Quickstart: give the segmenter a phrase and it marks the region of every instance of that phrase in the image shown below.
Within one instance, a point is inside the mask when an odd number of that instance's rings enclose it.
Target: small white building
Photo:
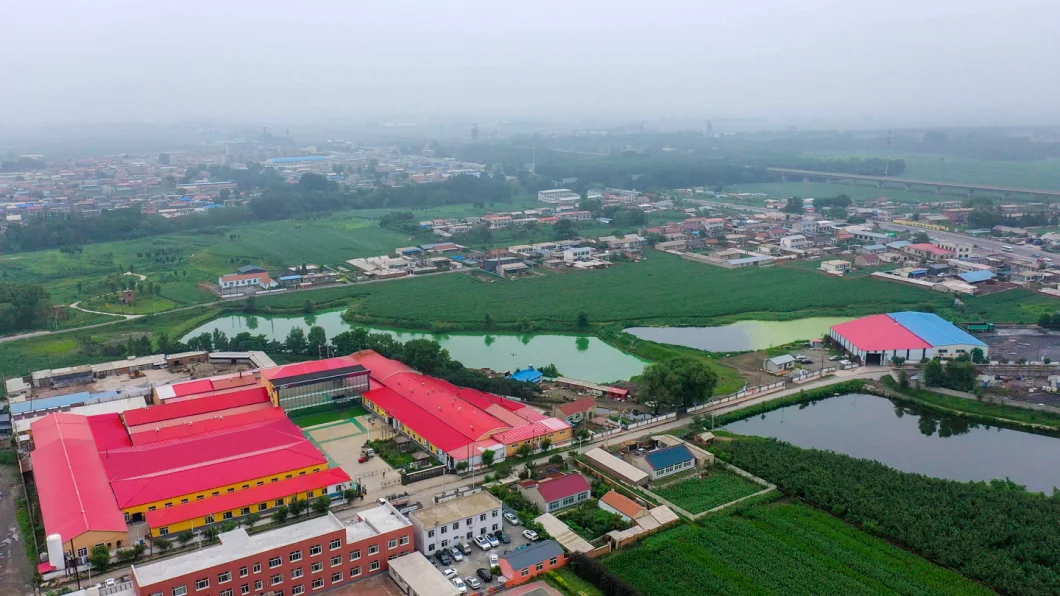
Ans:
[[[543,190],[538,192],[538,201],[553,204],[560,204],[575,203],[579,201],[581,197],[576,193],[568,189],[552,189],[548,190]]]
[[[425,555],[430,556],[442,549],[449,548],[462,542],[470,543],[477,536],[483,536],[501,529],[503,524],[501,516],[502,504],[497,498],[485,491],[458,498],[412,512],[408,517],[412,523],[416,549]]]
[[[278,285],[277,282],[273,281],[267,273],[250,273],[246,274],[238,274],[221,276],[217,282],[222,292],[243,289],[259,288],[268,290],[274,288]]]
[[[803,250],[813,246],[813,241],[800,234],[781,237],[779,244],[783,250]]]
[[[833,274],[841,275],[849,271],[851,264],[849,261],[838,259],[834,260],[822,261],[819,268],[823,271]]]
[[[588,260],[592,258],[592,249],[589,247],[572,247],[574,248],[569,248],[563,251],[563,259],[565,263],[571,263]]]
[[[764,365],[765,370],[772,373],[778,373],[784,371],[795,369],[796,359],[788,353],[783,355],[774,357],[765,360]]]

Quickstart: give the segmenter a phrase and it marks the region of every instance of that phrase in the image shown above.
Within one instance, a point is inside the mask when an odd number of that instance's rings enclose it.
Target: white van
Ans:
[[[1013,252],[1013,247],[1008,245],[1003,245],[1001,249],[1005,252]]]

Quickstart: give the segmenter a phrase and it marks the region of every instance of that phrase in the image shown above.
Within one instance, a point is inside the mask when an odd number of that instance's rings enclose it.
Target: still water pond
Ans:
[[[728,325],[712,327],[635,327],[624,330],[642,339],[658,342],[684,346],[714,352],[725,352],[759,350],[796,341],[822,337],[832,326],[852,319],[841,317],[818,317],[786,321],[742,321]]]
[[[827,399],[810,404],[789,407],[727,425],[726,429],[739,434],[772,437],[803,447],[829,450],[860,458],[873,459],[900,470],[962,481],[975,481],[1007,478],[1032,490],[1049,494],[1060,484],[1060,439],[1013,430],[972,423],[959,417],[941,416],[925,410],[897,404],[887,399],[872,395],[852,394]]]
[[[366,327],[371,332],[388,333],[400,341],[424,338],[438,341],[444,349],[448,350],[452,358],[471,368],[490,368],[500,371],[555,364],[562,375],[592,382],[607,382],[627,379],[642,372],[646,362],[619,350],[595,337],[552,334],[526,334],[522,335],[471,333],[434,334],[397,329]],[[342,310],[302,316],[254,316],[234,315],[218,318],[191,331],[183,340],[220,328],[229,338],[243,331],[254,335],[263,334],[269,339],[284,341],[292,328],[301,327],[307,332],[314,325],[322,327],[329,338],[354,327],[341,320]]]

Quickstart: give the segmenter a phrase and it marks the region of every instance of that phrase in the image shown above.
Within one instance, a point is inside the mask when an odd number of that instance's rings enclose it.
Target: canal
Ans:
[[[946,416],[872,395],[852,394],[830,398],[809,404],[787,407],[727,425],[725,429],[739,434],[773,437],[801,447],[829,450],[855,457],[875,460],[900,470],[962,481],[984,481],[1007,478],[1034,491],[1050,494],[1060,483],[1060,439],[1019,431],[972,423],[961,417]]]
[[[435,334],[406,330],[360,326],[376,333],[388,333],[401,342],[423,338],[438,341],[443,348],[449,351],[451,357],[470,368],[489,368],[500,371],[555,364],[562,375],[588,381],[602,383],[628,379],[642,371],[647,362],[623,352],[593,336],[550,334],[513,334],[457,333]],[[229,315],[211,321],[193,330],[184,337],[183,342],[200,334],[220,329],[230,338],[239,333],[264,334],[267,338],[283,342],[294,327],[300,327],[307,332],[311,326],[321,326],[329,338],[354,327],[341,320],[342,310],[299,316],[269,316]]]
[[[846,317],[815,317],[786,321],[761,321],[755,320],[741,321],[727,325],[712,327],[635,327],[624,330],[640,338],[656,342],[684,346],[712,352],[730,352],[760,350],[796,341],[823,337],[833,325],[852,320]]]

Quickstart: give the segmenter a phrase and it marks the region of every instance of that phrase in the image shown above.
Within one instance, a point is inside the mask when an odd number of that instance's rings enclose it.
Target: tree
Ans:
[[[563,465],[563,456],[559,454],[555,454],[548,459],[548,464],[559,465]]]
[[[527,457],[532,453],[532,449],[529,445],[523,444],[516,451],[515,455],[520,458]]]
[[[905,370],[901,370],[898,376],[898,380],[899,386],[903,389],[909,389],[909,375]]]
[[[252,313],[256,312],[256,301],[254,296],[248,296],[244,302],[242,309],[244,313]]]
[[[158,157],[158,163],[161,165],[166,166],[170,165],[170,155],[167,153],[161,153]]]
[[[261,516],[258,512],[253,512],[243,517],[242,522],[245,527],[250,528],[257,524],[261,520]]]
[[[923,370],[923,376],[925,385],[932,387],[944,386],[945,381],[945,376],[942,364],[939,359],[933,359],[924,365]]]
[[[595,217],[599,214],[603,208],[603,204],[601,200],[597,198],[584,198],[579,201],[579,209],[583,211],[590,211]]]
[[[552,445],[552,439],[545,437],[540,443],[540,447],[542,452],[548,451]]]
[[[554,237],[558,240],[564,240],[573,238],[577,236],[577,226],[572,220],[566,219],[560,219],[554,226]]]
[[[483,321],[485,329],[492,329],[494,322],[493,317],[489,312],[485,313]]]
[[[293,327],[289,333],[284,343],[285,350],[293,354],[300,355],[305,354],[308,346],[304,330],[300,327]]]
[[[287,518],[289,514],[289,510],[287,506],[283,505],[276,508],[272,514],[272,518],[275,523],[280,523],[284,522]]]
[[[313,313],[314,309],[314,305],[312,301],[308,299],[306,299],[303,304],[303,313],[309,314]]]
[[[231,197],[231,191],[228,189],[222,189],[219,193],[218,201],[221,205]]]
[[[154,547],[158,549],[160,553],[164,554],[171,550],[172,546],[172,542],[162,537],[157,538],[153,539],[153,543]]]
[[[291,500],[288,506],[288,509],[291,515],[295,517],[308,510],[310,504],[306,501],[295,498]]]
[[[800,214],[804,212],[803,199],[799,197],[789,197],[783,209],[785,213]]]
[[[891,361],[894,365],[899,366],[903,365],[906,360],[905,357],[899,356],[894,356],[891,360]]]
[[[589,314],[583,311],[577,315],[576,324],[579,329],[587,329],[589,326]]]
[[[494,463],[495,457],[495,451],[488,449],[483,451],[480,457],[482,465],[488,468]]]
[[[983,364],[987,363],[987,360],[982,349],[978,347],[972,349],[971,354],[971,358],[973,363],[979,364]]]
[[[330,509],[331,503],[331,498],[325,495],[322,495],[313,501],[312,508],[314,512],[321,515],[325,513]]]
[[[104,545],[100,544],[93,547],[90,552],[89,556],[89,560],[93,568],[100,573],[106,571],[110,564],[111,560],[110,550]]]
[[[425,374],[435,374],[444,369],[450,361],[450,357],[448,351],[441,348],[437,341],[423,339],[416,339],[404,343],[401,360],[411,367]]]
[[[220,532],[219,528],[215,526],[205,528],[202,532],[202,536],[204,541],[208,543],[212,542],[217,539]]]
[[[930,237],[929,237],[926,232],[917,232],[912,236],[911,241],[914,243],[931,243]]]
[[[947,387],[961,391],[970,391],[975,388],[976,378],[976,369],[974,364],[969,360],[951,360],[945,364],[945,382]]]
[[[317,354],[323,356],[327,356],[327,343],[326,332],[322,327],[313,325],[310,329],[307,340],[307,351],[309,355]]]
[[[680,356],[649,365],[641,375],[638,381],[641,399],[654,402],[652,407],[657,415],[663,403],[675,407],[685,407],[709,400],[718,381],[718,376],[704,361],[690,356]]]

